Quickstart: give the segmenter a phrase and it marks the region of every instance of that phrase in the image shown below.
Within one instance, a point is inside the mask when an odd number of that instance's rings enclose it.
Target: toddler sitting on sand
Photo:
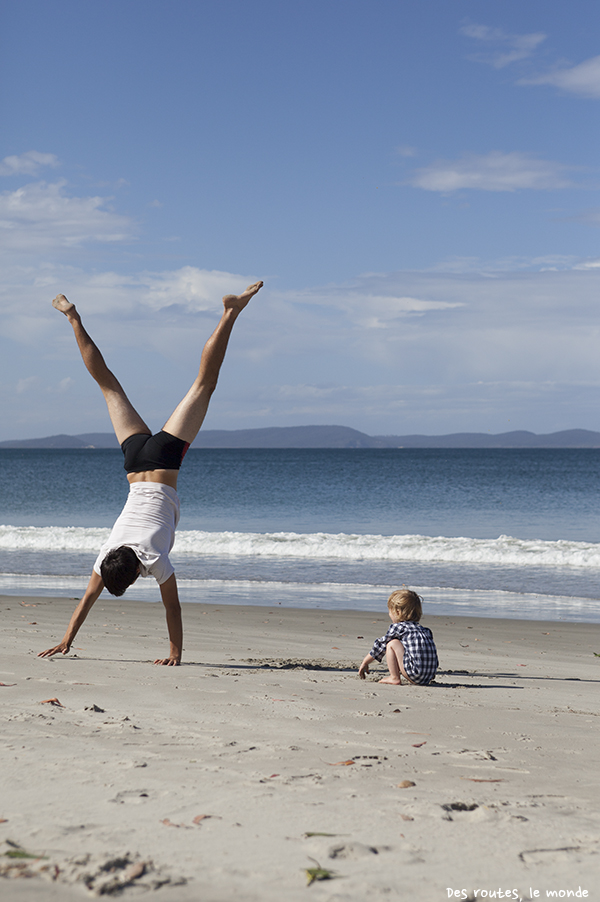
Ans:
[[[366,655],[359,668],[359,677],[365,680],[365,674],[369,673],[369,665],[376,660],[380,662],[385,654],[390,674],[378,682],[396,685],[401,685],[401,674],[409,683],[427,685],[434,679],[439,664],[436,648],[431,630],[418,623],[422,615],[422,600],[416,592],[406,589],[393,591],[388,600],[388,609],[392,624],[384,636],[376,640],[370,653]]]

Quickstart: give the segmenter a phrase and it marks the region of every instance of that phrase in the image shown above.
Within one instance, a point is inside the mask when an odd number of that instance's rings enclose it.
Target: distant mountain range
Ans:
[[[492,435],[487,433],[454,433],[440,436],[422,435],[404,435],[370,436],[348,426],[317,426],[275,427],[240,430],[202,430],[193,444],[194,448],[395,448],[600,448],[600,432],[578,429],[567,430],[539,435],[523,430]],[[0,442],[0,449],[102,449],[119,447],[114,433],[88,433],[71,436],[63,434],[41,438]]]

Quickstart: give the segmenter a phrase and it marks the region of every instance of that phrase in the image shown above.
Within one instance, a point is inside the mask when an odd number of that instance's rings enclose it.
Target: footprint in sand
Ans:
[[[519,859],[524,863],[528,865],[546,865],[557,862],[569,862],[572,864],[584,861],[590,855],[597,855],[599,851],[598,843],[575,846],[571,846],[556,848],[537,849],[524,851],[519,854]]]
[[[358,842],[337,843],[328,849],[328,857],[332,859],[354,859],[367,857],[371,855],[377,855],[381,851],[390,851],[389,847],[379,847],[371,846]]]
[[[140,789],[136,790],[129,790],[120,792],[113,798],[108,801],[119,804],[129,803],[130,804],[142,804],[150,799],[150,793],[145,789]]]

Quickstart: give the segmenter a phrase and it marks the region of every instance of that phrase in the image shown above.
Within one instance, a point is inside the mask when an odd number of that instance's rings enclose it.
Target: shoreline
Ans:
[[[341,584],[336,582],[312,583],[241,578],[193,580],[185,577],[177,578],[181,603],[252,607],[271,606],[284,609],[319,610],[335,612],[379,613],[390,593],[398,584]],[[600,604],[597,598],[590,596],[550,594],[493,589],[432,587],[409,581],[412,588],[424,597],[425,610],[433,616],[467,616],[485,619],[530,620],[540,622],[600,624]],[[0,597],[81,597],[90,578],[87,573],[77,577],[0,574]],[[154,580],[138,581],[127,597],[146,603],[160,602],[160,596]]]
[[[128,898],[147,886],[170,880],[148,897],[159,902],[299,901],[309,893],[318,900],[413,899],[431,902],[448,898],[447,889],[517,889],[524,901],[530,890],[588,889],[587,899],[598,900],[597,863],[600,852],[600,778],[588,750],[600,710],[600,624],[425,615],[422,622],[433,630],[442,667],[434,685],[391,687],[375,682],[386,668],[374,666],[370,679],[357,679],[359,661],[389,625],[384,599],[381,613],[184,603],[185,651],[181,668],[159,668],[149,663],[166,648],[166,630],[162,606],[104,596],[96,603],[69,656],[41,660],[36,653],[61,639],[75,600],[0,595],[5,652],[0,666],[4,787],[0,812],[0,852],[8,839],[35,854],[46,854],[58,879],[14,879],[3,885],[16,901],[85,899],[84,872],[99,892],[101,862],[130,852]],[[316,862],[336,875],[306,888],[306,872]]]

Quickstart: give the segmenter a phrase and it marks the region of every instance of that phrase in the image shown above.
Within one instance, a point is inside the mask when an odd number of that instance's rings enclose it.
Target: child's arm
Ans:
[[[175,574],[173,573],[165,582],[160,585],[160,591],[165,610],[170,643],[169,658],[154,660],[155,664],[171,666],[176,666],[180,664],[182,652],[183,634],[181,611]]]
[[[359,668],[358,674],[361,679],[365,679],[365,675],[369,672],[369,665],[375,661],[376,659],[369,654],[367,654],[361,664]]]
[[[103,579],[93,570],[87,589],[72,616],[68,627],[64,637],[60,644],[54,647],[39,653],[38,656],[43,657],[50,657],[59,653],[66,655],[69,651],[73,641],[76,635],[83,624],[93,605],[100,595],[104,587]]]
[[[385,636],[380,638],[376,639],[370,652],[364,659],[359,668],[359,676],[361,679],[365,679],[365,674],[369,673],[369,665],[375,661],[381,662],[386,652],[386,641],[389,637],[389,629]]]

